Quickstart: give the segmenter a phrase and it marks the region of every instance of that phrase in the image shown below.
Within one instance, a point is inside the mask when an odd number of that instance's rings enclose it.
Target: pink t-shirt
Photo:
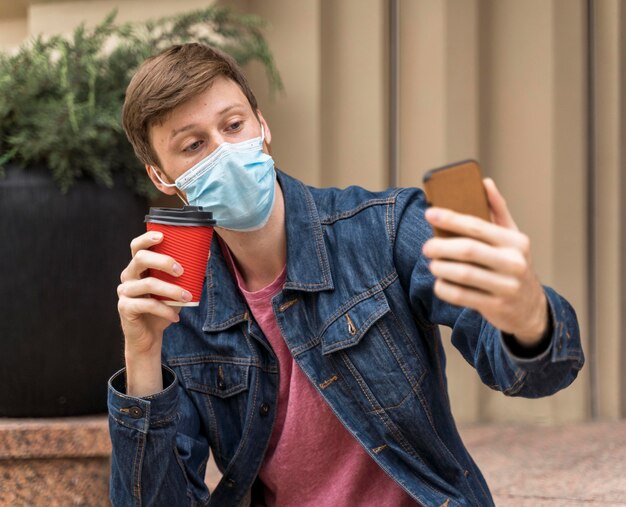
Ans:
[[[294,361],[282,337],[272,310],[271,299],[282,290],[285,279],[285,269],[269,286],[254,292],[248,292],[228,252],[226,257],[236,275],[239,287],[256,321],[269,341],[278,360],[279,370],[279,393],[275,424],[267,452],[259,473],[259,477],[264,487],[264,498],[261,504],[270,507],[305,507],[344,506],[399,507],[419,505],[391,478],[382,470],[334,415],[326,403]]]

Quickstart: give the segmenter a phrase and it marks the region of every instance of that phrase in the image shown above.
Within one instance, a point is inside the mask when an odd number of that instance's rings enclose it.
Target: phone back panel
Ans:
[[[440,168],[431,170],[424,175],[423,181],[427,199],[430,205],[450,209],[459,213],[468,214],[490,221],[489,207],[478,163],[472,160],[468,160]],[[434,228],[435,235],[445,237],[454,236],[454,234]]]

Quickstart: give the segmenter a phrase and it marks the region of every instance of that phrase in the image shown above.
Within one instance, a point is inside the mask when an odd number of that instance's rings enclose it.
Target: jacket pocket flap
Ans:
[[[181,367],[183,378],[183,382],[188,389],[224,398],[237,394],[248,389],[248,377],[249,365],[244,365],[219,362],[203,362],[205,363],[188,364]]]
[[[328,354],[357,344],[374,323],[390,310],[389,306],[383,291],[379,291],[366,299],[355,302],[352,306],[344,305],[339,312],[332,317],[326,325],[321,337],[322,349],[322,354]]]

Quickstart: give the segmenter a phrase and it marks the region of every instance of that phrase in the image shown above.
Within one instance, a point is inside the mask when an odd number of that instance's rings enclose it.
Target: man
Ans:
[[[511,396],[539,397],[553,393],[573,382],[583,362],[575,313],[552,289],[541,287],[531,267],[528,238],[518,231],[493,181],[484,180],[494,223],[427,206],[420,189],[391,189],[377,194],[355,187],[344,189],[313,189],[276,170],[268,149],[273,136],[242,73],[230,57],[200,44],[176,46],[146,61],[130,83],[123,112],[125,131],[157,189],[214,210],[217,223],[200,306],[179,311],[150,296],[159,295],[185,303],[191,296],[179,287],[148,276],[148,268],[179,276],[182,269],[175,259],[149,251],[163,236],[149,232],[132,241],[132,260],[122,273],[118,306],[125,338],[126,369],[112,376],[109,388],[110,429],[113,445],[111,497],[114,505],[430,506],[493,505],[486,483],[461,442],[450,411],[444,367],[446,363],[436,324],[452,326],[452,341],[486,384]],[[210,451],[224,476],[210,495],[203,480]],[[431,225],[461,234],[452,239],[431,238]]]

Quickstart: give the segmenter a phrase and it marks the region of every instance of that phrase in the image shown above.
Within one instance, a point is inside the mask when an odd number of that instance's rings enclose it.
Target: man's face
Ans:
[[[271,142],[271,134],[260,112],[258,120],[254,114],[250,105],[244,94],[236,83],[220,75],[207,90],[174,109],[162,123],[152,126],[150,130],[150,140],[161,164],[156,170],[161,172],[163,179],[173,181],[201,160],[205,158],[224,142],[235,143],[261,136],[261,124],[263,124],[266,143]],[[163,186],[155,178],[148,165],[148,173],[158,189],[171,195],[175,190]]]

